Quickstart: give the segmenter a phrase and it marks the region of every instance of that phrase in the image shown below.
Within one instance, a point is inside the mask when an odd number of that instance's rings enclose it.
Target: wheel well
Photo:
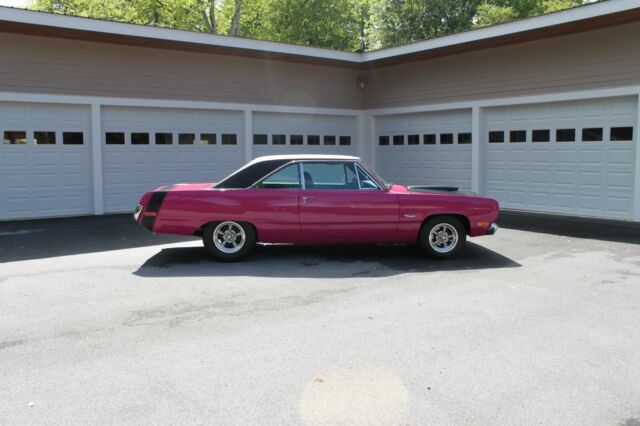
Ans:
[[[207,225],[212,224],[223,222],[223,221],[218,220],[220,221],[212,221],[205,223],[198,228],[193,234],[193,235],[198,237],[202,237],[203,230]],[[246,224],[251,226],[254,230],[256,237],[256,242],[259,241],[258,231],[255,225],[251,222],[228,219],[236,222]]]
[[[470,224],[469,220],[466,216],[459,214],[434,214],[436,215],[429,216],[424,219],[422,223],[422,227],[428,221],[434,218],[439,217],[447,216],[456,218],[457,219],[462,223],[465,229],[466,234],[469,235],[470,233]]]

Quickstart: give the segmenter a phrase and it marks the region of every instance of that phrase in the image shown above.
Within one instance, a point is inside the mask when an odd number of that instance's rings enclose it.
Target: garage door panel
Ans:
[[[471,110],[447,111],[377,117],[375,121],[377,169],[387,180],[404,184],[448,185],[467,190],[471,188],[471,144],[458,144],[457,134],[462,133],[470,133],[471,123]],[[453,144],[440,144],[442,134],[453,135]],[[420,144],[408,146],[409,136],[418,135]],[[394,136],[401,136],[405,139],[401,145],[394,144]],[[434,135],[436,144],[428,144],[425,135]],[[495,158],[489,154],[490,159],[504,161],[502,153],[497,153]],[[408,167],[421,169],[420,174],[413,170],[408,171]],[[381,145],[380,140],[388,140],[388,145]]]
[[[485,157],[484,184],[485,193],[496,197],[503,207],[604,217],[631,218],[634,189],[635,158],[636,142],[609,141],[609,129],[614,126],[633,127],[635,136],[637,132],[637,97],[603,99],[493,108],[485,110],[484,130],[504,131],[507,139],[509,130],[528,129],[526,142],[520,143],[488,143],[488,134],[483,135],[483,148]],[[603,141],[582,141],[583,128],[602,128]],[[574,129],[576,139],[572,142],[556,142],[556,129]],[[532,142],[532,129],[548,131],[551,140]],[[524,184],[526,197],[522,192]]]
[[[91,141],[89,135],[90,111],[88,106],[27,103],[0,102],[0,133],[9,130],[26,132],[27,143],[19,145],[0,145],[0,178],[4,184],[0,188],[0,219],[29,218],[78,214],[88,214],[92,212],[91,159]],[[57,144],[51,145],[35,145],[34,131],[55,132]],[[62,134],[66,131],[82,132],[84,136],[82,145],[66,145],[62,143]],[[75,190],[73,198],[68,200],[62,195],[67,190]]]
[[[30,198],[22,195],[18,195],[6,194],[4,198],[5,202],[5,214],[7,218],[29,217],[30,213]]]
[[[599,170],[595,170],[591,171],[587,170],[581,170],[579,177],[579,183],[580,187],[590,187],[588,186],[598,187],[595,189],[599,190],[603,183],[603,173]]]
[[[629,191],[633,186],[633,181],[634,177],[631,172],[608,172],[607,175],[607,186],[615,190],[616,189],[624,191]]]
[[[630,156],[634,155],[634,150],[631,148],[616,148],[609,151],[607,157],[608,164],[612,166],[633,167],[629,160]]]
[[[12,166],[21,167],[27,167],[29,163],[29,154],[26,152],[19,152],[11,151],[12,146],[8,146],[11,148],[3,147],[2,158],[2,163],[3,167],[8,167]],[[18,146],[19,148],[23,149],[26,147]]]
[[[598,213],[602,208],[602,197],[595,195],[587,195],[581,194],[579,196],[578,205],[581,211],[590,211],[594,213]]]
[[[528,181],[528,173],[525,171],[517,169],[509,169],[507,172],[507,178],[514,184],[520,184],[518,183],[526,184]]]
[[[191,182],[216,182],[243,164],[242,113],[235,111],[188,109],[121,107],[104,107],[101,112],[102,120],[103,140],[104,206],[106,212],[130,211],[143,193],[167,184]],[[106,145],[105,132],[119,132],[125,134],[125,145]],[[135,132],[149,133],[149,144],[141,145],[131,145],[131,135]],[[172,133],[172,144],[156,145],[155,140],[155,133]],[[180,133],[195,134],[195,144],[179,144]],[[222,134],[234,134],[236,139],[236,145],[222,145]],[[215,134],[215,144],[204,144],[200,142],[206,135]]]
[[[548,185],[551,181],[549,172],[547,170],[531,169],[529,175],[529,181],[532,185],[539,184]]]
[[[580,163],[584,166],[592,166],[601,167],[602,163],[606,158],[605,156],[606,152],[603,148],[599,149],[589,149],[591,148],[582,150],[578,154]]]
[[[260,156],[297,153],[307,153],[353,155],[357,153],[355,117],[349,116],[285,113],[255,112],[253,116],[253,133],[260,143],[253,142],[253,158]],[[301,137],[300,144],[292,143],[293,136]],[[283,144],[273,143],[283,137]],[[342,136],[344,145],[339,144]]]

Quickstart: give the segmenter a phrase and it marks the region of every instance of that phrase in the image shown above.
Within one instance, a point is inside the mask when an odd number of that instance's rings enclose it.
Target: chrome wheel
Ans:
[[[216,248],[221,252],[229,254],[235,253],[241,250],[245,244],[246,238],[245,232],[241,225],[235,222],[227,221],[228,222],[223,222],[217,225],[213,233],[213,241]]]
[[[434,226],[429,233],[428,238],[430,247],[435,251],[442,254],[447,253],[455,249],[459,238],[457,230],[453,225],[446,223],[439,223]]]

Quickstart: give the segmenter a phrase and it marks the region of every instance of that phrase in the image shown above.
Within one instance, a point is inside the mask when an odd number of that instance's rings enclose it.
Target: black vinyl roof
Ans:
[[[226,189],[239,189],[248,188],[261,179],[285,164],[295,161],[288,158],[286,159],[276,159],[257,162],[241,169],[234,173],[215,185],[215,188]]]

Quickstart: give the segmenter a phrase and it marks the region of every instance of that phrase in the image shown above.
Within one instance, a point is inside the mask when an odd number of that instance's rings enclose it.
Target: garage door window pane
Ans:
[[[195,142],[195,134],[193,133],[180,133],[179,136],[179,144],[182,145],[193,145]]]
[[[217,142],[217,135],[214,133],[205,133],[200,135],[200,143],[204,145],[215,145]]]
[[[309,135],[307,138],[307,144],[310,145],[320,145],[320,136],[316,135]]]
[[[436,143],[436,135],[434,134],[425,134],[424,137],[424,144],[429,145],[435,145]]]
[[[168,145],[173,143],[173,135],[170,133],[156,133],[155,136],[155,144],[158,145]]]
[[[147,133],[132,133],[131,136],[131,144],[134,145],[148,145],[149,143],[149,134]]]
[[[404,145],[404,135],[396,135],[394,136],[393,137],[393,145]]]
[[[272,144],[275,145],[285,145],[286,143],[286,135],[272,135]]]
[[[379,145],[384,146],[389,145],[389,136],[379,136]]]
[[[574,142],[575,140],[575,129],[557,129],[556,132],[556,141],[559,142]]]
[[[264,145],[268,144],[268,135],[266,134],[254,134],[253,137],[253,144],[256,145]]]
[[[490,131],[489,134],[489,143],[504,143],[504,132],[502,131]]]
[[[285,167],[262,181],[256,185],[256,188],[271,189],[298,189],[301,187],[300,182],[299,167],[297,163]]]
[[[549,142],[550,140],[550,130],[533,130],[532,133],[532,142]]]
[[[444,133],[446,134],[440,134],[440,144],[453,144],[453,134],[449,133]]]
[[[303,135],[291,135],[290,138],[290,144],[293,145],[303,145]]]
[[[470,133],[459,133],[458,136],[458,144],[471,144],[472,142],[472,134]]]
[[[610,131],[610,141],[633,141],[633,127],[613,127]]]
[[[13,144],[11,145],[18,144],[27,144],[27,140],[26,131],[4,131],[4,144]]]
[[[105,141],[107,145],[124,145],[125,143],[125,134],[122,132],[107,132],[105,135]]]
[[[351,137],[349,136],[340,136],[339,140],[339,144],[342,146],[346,146],[351,145]]]
[[[408,145],[417,145],[420,143],[419,140],[419,135],[408,135],[407,140]]]
[[[593,142],[602,141],[603,139],[603,128],[585,128],[583,129],[582,130],[582,141]]]
[[[222,134],[222,145],[236,145],[237,143],[237,135],[235,134]]]
[[[37,144],[56,144],[56,134],[55,132],[47,131],[35,131],[34,134],[34,143]]]
[[[84,142],[83,137],[83,133],[81,132],[63,132],[63,144],[66,145],[82,145]]]
[[[332,145],[330,146],[336,145],[336,137],[334,136],[324,136],[324,145]]]
[[[524,130],[511,130],[509,134],[509,139],[510,143],[522,143],[526,142],[526,131]]]

